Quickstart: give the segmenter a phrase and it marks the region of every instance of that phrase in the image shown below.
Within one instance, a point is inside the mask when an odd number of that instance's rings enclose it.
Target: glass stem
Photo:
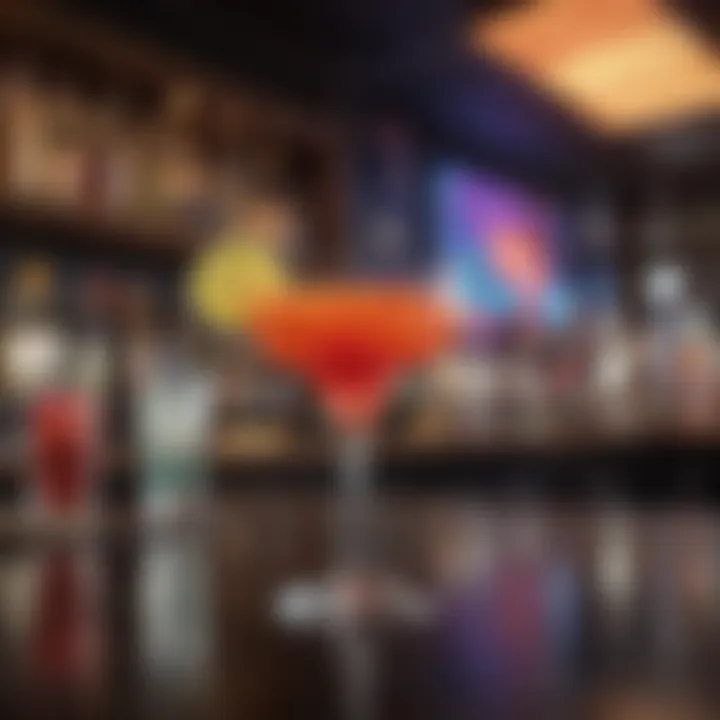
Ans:
[[[350,581],[350,587],[362,587],[371,562],[371,490],[372,446],[369,434],[362,430],[345,433],[341,440],[339,463],[339,485],[337,489],[337,561],[341,582]],[[352,612],[341,613],[338,619],[336,641],[339,658],[342,710],[343,716],[349,720],[373,720],[375,713],[376,660],[367,628],[363,627],[362,619]]]
[[[341,439],[337,495],[337,557],[339,569],[352,572],[366,569],[370,561],[371,516],[372,466],[372,445],[369,434],[362,430],[354,430],[345,433]]]

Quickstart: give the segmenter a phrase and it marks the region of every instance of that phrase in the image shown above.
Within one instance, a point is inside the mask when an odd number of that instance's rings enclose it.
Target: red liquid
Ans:
[[[57,392],[42,398],[33,409],[31,427],[40,500],[46,506],[54,510],[67,510],[81,505],[86,493],[90,463],[92,419],[88,402],[82,397],[70,392]]]

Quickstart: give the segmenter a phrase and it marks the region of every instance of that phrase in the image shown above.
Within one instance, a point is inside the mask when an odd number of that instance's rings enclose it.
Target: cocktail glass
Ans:
[[[429,362],[447,345],[451,337],[452,324],[448,315],[428,292],[414,286],[392,286],[384,284],[337,284],[327,283],[294,288],[257,303],[249,319],[249,329],[254,339],[268,357],[281,367],[302,378],[315,390],[333,425],[347,436],[368,435],[391,389],[404,372]]]
[[[339,461],[337,505],[337,562],[332,581],[304,593],[280,592],[280,609],[286,618],[296,616],[331,622],[337,630],[346,670],[346,705],[356,719],[372,717],[369,705],[371,665],[369,647],[360,627],[376,613],[388,610],[389,586],[374,573],[368,545],[370,538],[370,466],[373,434],[379,414],[393,389],[405,373],[431,361],[449,343],[452,333],[450,318],[428,292],[417,286],[362,283],[329,283],[296,287],[259,302],[250,314],[249,331],[269,360],[306,382],[317,394],[339,443]]]

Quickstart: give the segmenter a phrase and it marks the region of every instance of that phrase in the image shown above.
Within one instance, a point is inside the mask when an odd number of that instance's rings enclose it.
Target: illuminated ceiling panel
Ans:
[[[602,129],[617,132],[638,129],[666,119],[720,110],[720,57],[701,37],[655,0],[544,0],[531,6],[479,20],[473,29],[473,40],[479,50],[522,72],[560,97]]]

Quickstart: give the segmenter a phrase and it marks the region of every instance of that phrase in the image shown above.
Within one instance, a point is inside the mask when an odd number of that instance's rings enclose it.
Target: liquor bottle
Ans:
[[[195,149],[189,144],[180,139],[169,137],[163,141],[161,148],[159,172],[159,194],[164,213],[170,222],[202,228],[203,196],[207,186],[203,163]]]
[[[23,67],[18,67],[10,70],[3,79],[1,97],[4,137],[6,148],[5,169],[7,193],[23,201],[36,200],[42,195],[45,153],[43,145],[45,132],[42,93],[31,71]]]
[[[596,346],[593,354],[592,385],[593,405],[603,425],[617,431],[626,430],[634,418],[634,404],[630,398],[633,376],[635,368],[629,339],[617,315],[609,314],[602,318],[595,339]]]
[[[47,92],[45,107],[46,117],[45,130],[46,128],[42,197],[51,204],[65,206],[77,206],[81,188],[86,138],[86,109],[78,98],[69,88],[59,86]]]
[[[717,362],[717,345],[714,328],[706,314],[699,308],[691,308],[685,315],[678,339],[679,346],[676,371],[680,393],[680,419],[683,425],[693,431],[710,430],[715,417],[717,384],[716,370]]]
[[[132,199],[132,213],[139,221],[151,225],[157,222],[161,217],[161,207],[158,184],[159,150],[162,138],[162,129],[155,125],[150,125],[149,127],[139,128],[135,134],[133,141],[136,147],[136,162],[135,169],[136,177]]]
[[[80,280],[76,296],[73,360],[73,385],[85,400],[96,425],[94,437],[94,464],[92,470],[99,474],[111,466],[105,461],[112,457],[115,448],[108,446],[110,406],[114,381],[116,376],[117,354],[114,347],[116,341],[111,321],[111,308],[114,277],[108,273],[98,270],[94,270],[85,274]]]
[[[80,278],[78,291],[75,296],[74,320],[76,325],[76,336],[75,341],[78,384],[93,398],[93,402],[100,406],[104,405],[112,372],[111,365],[111,336],[112,332],[111,317],[112,288],[113,278],[108,274],[100,270],[92,270]]]
[[[115,100],[109,105],[106,132],[107,154],[107,184],[106,209],[109,215],[126,220],[134,219],[134,206],[140,166],[141,168],[139,134],[130,107],[120,100]]]
[[[22,402],[30,400],[44,387],[52,383],[62,365],[67,348],[66,339],[54,315],[53,300],[53,267],[46,262],[38,260],[26,260],[19,263],[9,282],[9,294],[7,299],[2,358],[5,378],[14,396]]]
[[[162,211],[167,221],[184,224],[190,223],[191,227],[196,227],[201,220],[204,198],[209,189],[206,164],[201,156],[197,140],[202,98],[200,91],[192,84],[179,84],[169,88],[160,124],[161,134],[159,140],[156,171],[157,188]]]
[[[86,142],[81,176],[80,201],[84,212],[94,215],[103,215],[107,210],[109,202],[112,133],[113,131],[113,115],[111,106],[104,104],[96,104],[87,108]]]
[[[58,294],[52,291],[53,271],[49,265],[34,261],[21,264],[11,285],[15,310],[4,336],[4,360],[6,381],[11,385],[18,406],[19,424],[24,436],[18,439],[26,449],[28,482],[25,487],[30,500],[29,509],[42,515],[72,512],[88,509],[89,489],[96,448],[95,438],[99,427],[87,395],[77,383],[76,349],[70,340],[71,336],[61,322]]]

